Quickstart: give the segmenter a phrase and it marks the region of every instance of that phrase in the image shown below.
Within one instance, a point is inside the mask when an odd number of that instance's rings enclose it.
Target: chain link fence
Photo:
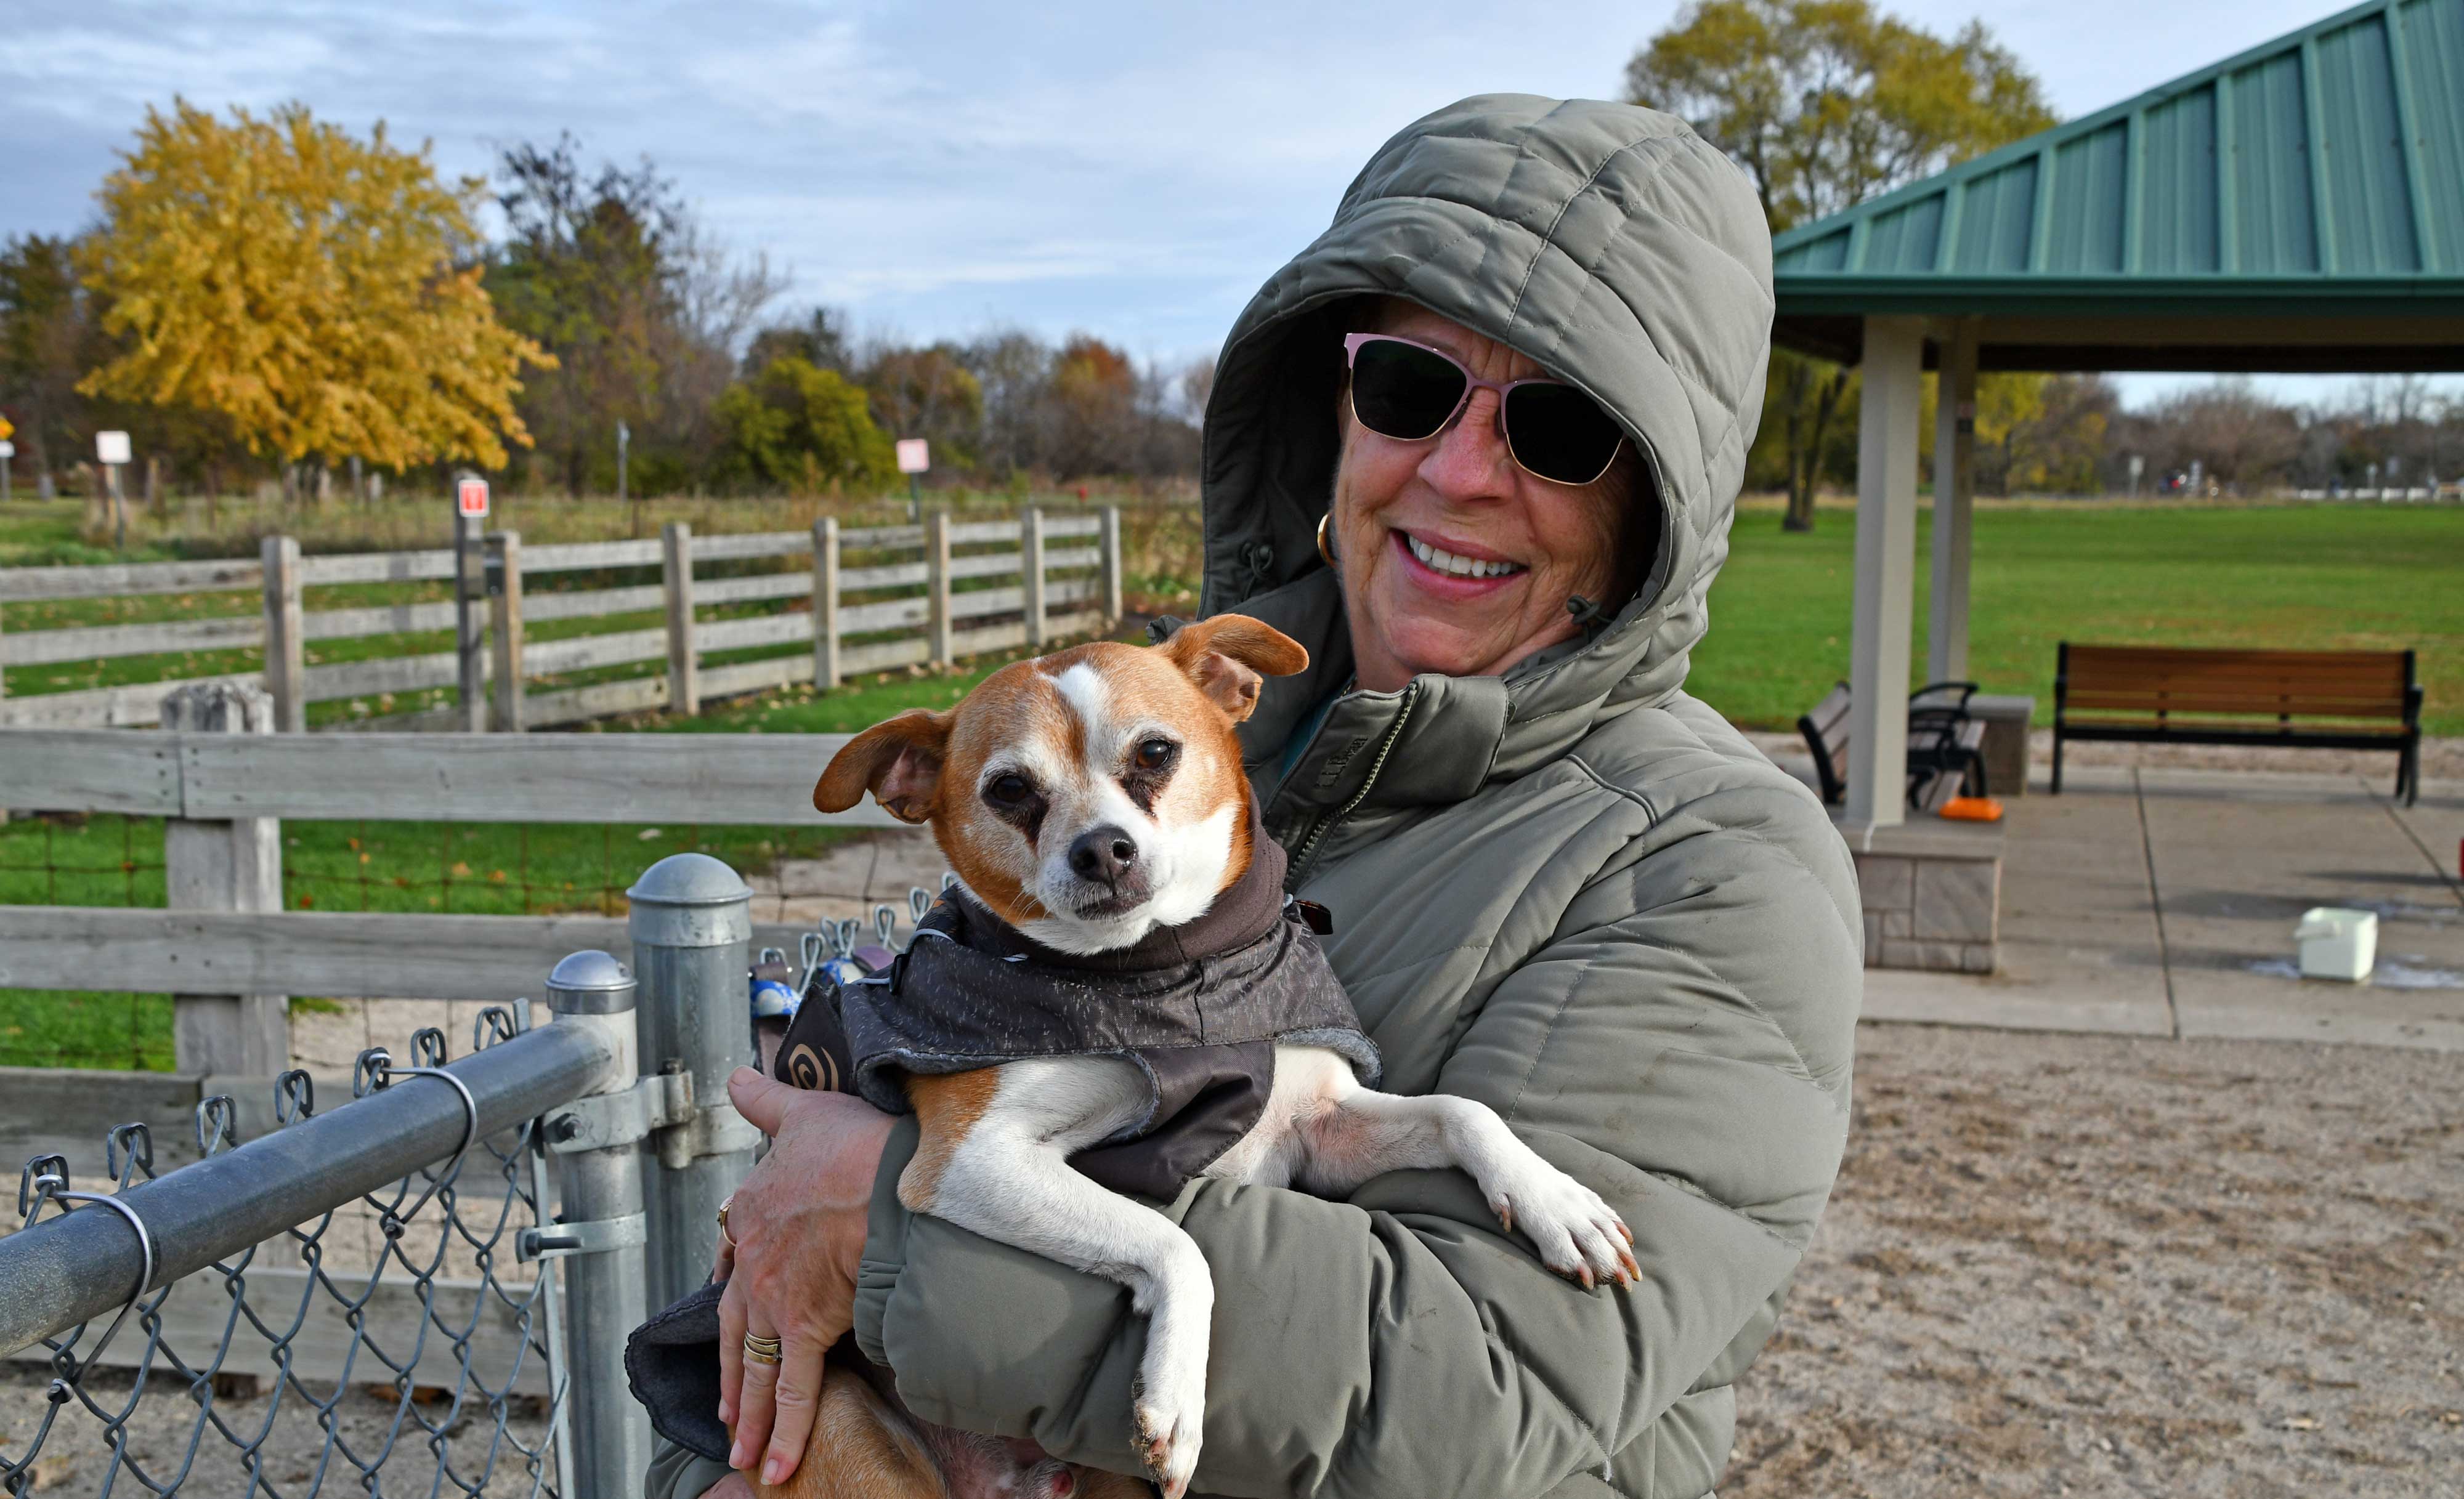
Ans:
[[[686,854],[656,865],[634,889],[634,953],[645,976],[638,1026],[632,972],[605,954],[575,954],[548,981],[553,1025],[527,1001],[480,1012],[467,1055],[451,1060],[443,1030],[419,1030],[405,1062],[377,1047],[359,1055],[350,1102],[320,1107],[308,1072],[279,1077],[269,1115],[219,1094],[195,1108],[196,1161],[157,1175],[149,1128],[121,1124],[104,1139],[99,1180],[55,1153],[30,1159],[19,1176],[15,1228],[0,1247],[0,1493],[591,1495],[629,1492],[648,1459],[647,1420],[628,1399],[621,1358],[624,1337],[670,1281],[695,1285],[710,1268],[706,1200],[730,1190],[752,1161],[750,1128],[724,1104],[723,1077],[753,1049],[745,988],[750,891],[725,864]],[[242,1143],[243,1116],[269,1126]]]

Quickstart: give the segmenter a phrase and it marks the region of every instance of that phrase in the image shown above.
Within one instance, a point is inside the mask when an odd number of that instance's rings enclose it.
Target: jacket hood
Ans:
[[[1412,800],[1457,799],[1491,777],[1519,774],[1562,753],[1602,717],[1664,700],[1683,685],[1690,650],[1707,626],[1705,596],[1719,566],[1761,406],[1772,307],[1770,240],[1763,212],[1746,176],[1679,119],[1633,105],[1490,94],[1464,99],[1416,121],[1382,146],[1347,190],[1328,230],[1267,281],[1241,316],[1226,343],[1206,414],[1202,476],[1205,538],[1204,613],[1232,609],[1273,622],[1311,650],[1309,672],[1271,682],[1243,738],[1267,783],[1278,753],[1311,711],[1351,678],[1353,665],[1335,581],[1315,551],[1314,531],[1330,501],[1338,445],[1335,418],[1349,304],[1367,294],[1402,298],[1506,344],[1600,401],[1635,440],[1661,503],[1656,553],[1641,587],[1598,628],[1520,663],[1501,678],[1421,677],[1402,694],[1346,695],[1407,703],[1383,743],[1392,788]]]

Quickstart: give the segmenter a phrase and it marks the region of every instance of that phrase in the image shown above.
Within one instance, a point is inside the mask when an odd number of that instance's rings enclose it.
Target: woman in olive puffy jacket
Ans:
[[[1228,1495],[1703,1496],[1731,1450],[1732,1383],[1768,1337],[1841,1159],[1861,964],[1861,924],[1850,859],[1815,800],[1683,689],[1760,409],[1771,308],[1769,234],[1743,175],[1678,121],[1631,106],[1487,95],[1438,111],[1387,143],[1352,186],[1328,231],[1266,282],[1227,341],[1205,425],[1206,608],[1257,615],[1309,648],[1310,672],[1273,682],[1242,735],[1268,830],[1290,853],[1290,889],[1336,913],[1325,948],[1400,1092],[1444,1091],[1486,1102],[1543,1155],[1604,1194],[1634,1229],[1640,1286],[1587,1291],[1549,1273],[1454,1172],[1397,1172],[1336,1202],[1287,1190],[1196,1181],[1168,1209],[1204,1249],[1218,1290],[1199,1492]],[[1143,1331],[1120,1289],[900,1209],[892,1189],[915,1133],[847,1099],[746,1085],[743,1105],[781,1137],[733,1210],[751,1301],[790,1347],[782,1399],[747,1387],[741,1415],[800,1452],[809,1370],[847,1328],[924,1420],[1030,1442],[1067,1461],[1131,1471],[1130,1387]],[[652,1499],[740,1488],[722,1466],[665,1448],[650,1477]]]

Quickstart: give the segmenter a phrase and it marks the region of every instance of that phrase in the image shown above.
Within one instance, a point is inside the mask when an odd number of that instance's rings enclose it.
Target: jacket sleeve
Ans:
[[[1582,891],[1549,943],[1495,984],[1442,1069],[1439,1089],[1490,1104],[1544,1157],[1601,1192],[1632,1227],[1641,1284],[1589,1292],[1546,1271],[1521,1239],[1502,1232],[1467,1178],[1454,1172],[1395,1172],[1337,1202],[1281,1188],[1193,1182],[1169,1210],[1202,1247],[1218,1290],[1199,1490],[1222,1495],[1312,1494],[1400,1499],[1441,1492],[1539,1496],[1578,1472],[1596,1471],[1713,1370],[1724,1380],[1770,1330],[1766,1308],[1787,1285],[1826,1197],[1843,1148],[1862,937],[1842,849],[1819,873],[1785,842],[1705,827],[1688,834],[1658,827]],[[893,1185],[915,1138],[911,1122],[894,1135],[877,1189],[856,1305],[856,1334],[919,1416],[962,1428],[1035,1439],[1055,1455],[1113,1469],[1130,1468],[1130,1404],[1143,1328],[1121,1289],[898,1208]]]
[[[733,1471],[720,1462],[703,1457],[664,1437],[654,1437],[652,1460],[645,1474],[644,1499],[696,1499]]]

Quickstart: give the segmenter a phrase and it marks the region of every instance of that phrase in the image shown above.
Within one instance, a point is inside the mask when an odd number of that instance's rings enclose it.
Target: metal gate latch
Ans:
[[[614,1219],[570,1223],[560,1221],[548,1226],[521,1229],[517,1237],[517,1260],[522,1263],[639,1246],[647,1244],[646,1213],[637,1212]]]
[[[642,1078],[629,1090],[583,1097],[542,1115],[545,1144],[551,1153],[561,1154],[614,1148],[647,1138],[653,1131],[690,1121],[694,1117],[693,1077],[689,1072],[665,1072]]]

